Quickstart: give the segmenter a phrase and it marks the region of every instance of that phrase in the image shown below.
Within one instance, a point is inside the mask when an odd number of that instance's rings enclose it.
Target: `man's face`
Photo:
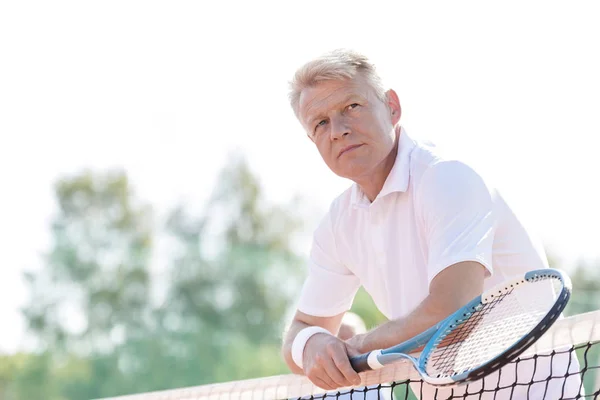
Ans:
[[[302,91],[299,106],[299,118],[308,135],[316,145],[324,161],[333,172],[340,176],[354,180],[369,176],[389,156],[394,144],[395,133],[393,128],[400,118],[400,105],[396,94],[391,90],[387,92],[387,104],[380,100],[373,89],[363,77],[359,76],[351,80],[328,80]]]

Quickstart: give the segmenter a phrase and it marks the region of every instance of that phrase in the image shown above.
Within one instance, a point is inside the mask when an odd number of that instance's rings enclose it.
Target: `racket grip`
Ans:
[[[370,353],[366,353],[358,356],[351,357],[350,360],[351,365],[356,372],[361,372],[370,370],[373,369],[369,366],[368,359]]]

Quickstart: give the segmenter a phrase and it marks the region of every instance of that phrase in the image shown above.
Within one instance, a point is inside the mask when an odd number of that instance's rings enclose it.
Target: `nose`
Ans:
[[[349,127],[344,117],[340,116],[341,117],[331,118],[330,123],[330,130],[331,140],[336,140],[340,139],[344,136],[349,135],[350,131]]]

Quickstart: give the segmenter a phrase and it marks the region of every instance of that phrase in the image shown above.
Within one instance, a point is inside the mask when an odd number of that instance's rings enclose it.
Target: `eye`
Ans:
[[[354,103],[350,104],[348,107],[347,105],[347,109],[351,110],[356,108],[360,106],[358,103]]]
[[[315,131],[320,127],[324,126],[325,124],[326,126],[327,121],[328,120],[324,119],[320,121],[319,121],[315,127]]]

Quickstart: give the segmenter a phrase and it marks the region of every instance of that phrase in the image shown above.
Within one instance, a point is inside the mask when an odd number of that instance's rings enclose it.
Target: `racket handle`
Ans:
[[[370,353],[366,353],[358,356],[351,357],[350,360],[351,365],[356,372],[361,372],[370,370],[373,369],[369,366],[368,359]]]

